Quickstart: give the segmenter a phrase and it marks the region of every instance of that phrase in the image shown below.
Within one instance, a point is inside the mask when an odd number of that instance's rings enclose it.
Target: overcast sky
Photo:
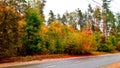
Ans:
[[[56,15],[57,13],[62,14],[66,12],[66,11],[70,12],[73,11],[78,8],[82,10],[82,12],[87,11],[88,6],[89,2],[92,6],[93,7],[98,6],[96,5],[101,6],[98,4],[101,4],[101,0],[46,0],[46,4],[44,9],[44,13],[47,18],[50,10],[52,10]],[[111,6],[110,4],[111,8],[110,8],[113,12],[117,12],[120,11],[120,1],[119,3],[120,0],[114,0],[111,2]]]

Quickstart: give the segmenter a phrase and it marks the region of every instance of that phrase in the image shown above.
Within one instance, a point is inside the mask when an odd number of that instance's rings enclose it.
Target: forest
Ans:
[[[66,13],[62,15],[58,14],[56,16],[52,10],[50,10],[48,20],[45,20],[44,9],[46,1],[44,0],[27,0],[29,1],[23,0],[0,0],[0,59],[9,57],[18,56],[38,55],[51,54],[65,54],[74,55],[91,54],[94,52],[106,52],[111,53],[120,51],[120,13],[113,13],[110,9],[110,4],[113,0],[101,0],[102,2],[102,6],[97,6],[94,8],[91,7],[91,4],[88,5],[88,10],[87,12],[83,12],[79,9],[74,10],[76,11],[70,12],[66,12]]]

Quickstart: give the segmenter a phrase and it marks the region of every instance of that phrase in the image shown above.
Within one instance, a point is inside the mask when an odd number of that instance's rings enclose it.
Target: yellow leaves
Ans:
[[[10,6],[7,6],[6,8],[8,11],[12,9]]]
[[[21,20],[19,21],[18,22],[18,26],[21,27],[26,24],[26,21],[25,20]]]
[[[117,47],[120,52],[120,41],[118,41],[117,46]]]
[[[23,28],[26,23],[26,21],[25,20],[21,20],[19,21],[18,22],[18,29],[19,33],[23,33],[21,31],[25,30]]]
[[[9,6],[7,6],[6,9],[6,11],[10,11],[15,14],[17,13],[15,9],[13,7]]]
[[[41,32],[42,34],[46,34],[48,31],[47,25],[46,27],[43,23],[41,26]]]
[[[49,30],[55,33],[56,34],[58,34],[62,33],[62,29],[63,25],[59,22],[55,21],[51,23],[50,26]]]

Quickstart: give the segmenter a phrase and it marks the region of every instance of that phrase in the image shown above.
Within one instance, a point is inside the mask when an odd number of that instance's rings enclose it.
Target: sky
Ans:
[[[101,3],[102,4],[101,0],[46,0],[46,4],[44,10],[45,17],[48,18],[48,16],[51,9],[55,14],[59,14],[58,13],[62,15],[62,13],[63,15],[66,11],[71,12],[77,9],[78,8],[83,12],[87,11],[88,7],[88,3],[89,5],[90,3],[93,8],[97,6],[98,5],[99,7]],[[119,12],[120,12],[120,1],[119,3],[120,0],[114,0],[111,2],[111,6],[110,4],[111,8],[110,8],[114,13]]]

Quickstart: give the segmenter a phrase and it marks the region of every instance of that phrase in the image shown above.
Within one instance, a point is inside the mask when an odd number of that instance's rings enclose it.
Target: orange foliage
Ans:
[[[86,30],[81,32],[80,33],[80,38],[82,42],[82,45],[83,51],[90,52],[93,50],[96,50],[96,42],[94,37],[90,31],[90,34],[88,30]]]
[[[19,20],[21,21],[18,21],[18,26],[21,27],[27,23],[23,20]]]
[[[92,35],[92,31],[90,27],[88,28],[87,28],[86,32],[88,35]]]
[[[73,26],[69,26],[70,31],[73,32],[74,32],[74,30]]]

